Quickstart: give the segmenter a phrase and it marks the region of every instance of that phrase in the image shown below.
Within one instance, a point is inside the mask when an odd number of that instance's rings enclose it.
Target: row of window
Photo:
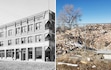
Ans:
[[[25,33],[28,31],[29,32],[33,31],[34,26],[32,25],[34,24],[30,24],[30,26],[29,24],[27,28],[27,26],[17,27],[16,30],[16,34]],[[42,22],[39,22],[35,24],[35,29],[38,30],[40,29],[40,23]],[[9,30],[8,31],[8,36],[11,36],[13,32],[13,30],[11,29]]]
[[[39,23],[34,24],[36,25],[32,24],[27,25],[29,26],[16,27],[15,32],[17,34],[25,33],[30,32],[32,32],[34,29],[35,27],[35,30],[40,30],[41,26],[40,27],[41,23],[42,22],[37,22]],[[47,23],[45,25],[45,31],[46,29],[50,29],[50,30],[54,31],[55,25],[54,27],[54,22],[52,21],[53,22],[47,21]],[[13,29],[9,29],[11,30],[8,30],[8,36],[12,36],[13,34]],[[0,35],[0,37],[3,37],[3,34],[5,33],[1,32]]]
[[[16,45],[22,43],[20,44],[24,44],[28,42],[28,43],[32,43],[33,41],[34,40],[35,40],[36,43],[37,42],[41,42],[42,38],[42,34],[38,35],[36,35],[35,38],[36,39],[34,39],[33,38],[33,36],[25,37],[15,39],[15,43]],[[51,40],[49,41],[54,41],[55,38],[53,34],[51,35],[46,33],[45,36],[45,41]],[[12,40],[10,40],[12,39],[8,40],[8,45],[12,45]],[[3,46],[4,45],[3,41],[0,41],[0,46]]]
[[[14,51],[14,49],[12,49],[6,50],[6,57],[12,57],[13,59],[14,55],[15,54],[16,54],[16,59],[19,59],[20,55],[18,54],[21,53],[21,57],[22,55],[21,59],[24,60],[26,59],[24,54],[26,53],[26,48],[22,48],[21,51],[18,49],[17,48],[15,53]],[[35,59],[41,59],[42,57],[42,47],[36,47],[35,50]],[[33,55],[33,49],[32,48],[28,48],[28,59],[32,59]],[[2,57],[2,59],[5,55],[5,51],[4,50],[0,50],[0,57]]]
[[[21,43],[21,44],[25,44],[27,41],[28,38],[28,43],[32,43],[33,41],[33,36],[29,36],[27,39],[27,37],[19,38],[15,39],[15,44],[20,44],[20,41]],[[41,34],[40,35],[36,35],[35,38],[35,42],[41,42],[42,37]],[[11,45],[12,44],[12,40],[8,40],[8,45]],[[20,40],[21,38],[21,41]]]

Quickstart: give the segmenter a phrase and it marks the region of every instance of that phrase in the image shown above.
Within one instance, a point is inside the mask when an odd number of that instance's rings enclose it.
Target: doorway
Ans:
[[[45,51],[45,61],[51,61],[50,55],[51,49],[48,47]]]

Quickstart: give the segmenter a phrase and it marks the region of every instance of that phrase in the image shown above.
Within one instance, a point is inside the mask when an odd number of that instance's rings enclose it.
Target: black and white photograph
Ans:
[[[55,70],[55,13],[55,8],[56,0],[0,0],[0,70]]]

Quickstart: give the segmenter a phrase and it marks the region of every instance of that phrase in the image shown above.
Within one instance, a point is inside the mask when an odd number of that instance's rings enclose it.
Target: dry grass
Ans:
[[[0,70],[55,70],[55,63],[53,62],[27,62],[13,61],[0,61]]]

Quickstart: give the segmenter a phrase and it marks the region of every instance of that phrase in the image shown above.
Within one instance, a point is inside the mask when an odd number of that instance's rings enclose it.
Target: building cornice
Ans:
[[[24,18],[22,18],[18,20],[5,24],[0,26],[0,29],[2,29],[6,27],[9,27],[15,25],[16,27],[16,24],[29,20],[36,18],[38,16],[39,18],[40,15],[44,15],[44,17],[46,13],[53,13],[51,12],[55,13],[54,12],[50,10],[47,10],[42,12],[29,16],[28,16]]]

